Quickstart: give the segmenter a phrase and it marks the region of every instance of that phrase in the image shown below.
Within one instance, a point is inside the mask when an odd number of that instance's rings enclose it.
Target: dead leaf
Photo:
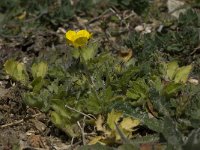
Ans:
[[[104,120],[102,116],[103,115],[99,115],[96,121],[95,122],[97,130],[98,131],[104,131],[105,129],[103,126]]]
[[[148,110],[151,115],[155,117],[158,117],[158,113],[154,110],[153,105],[149,99],[146,104]]]
[[[27,14],[27,12],[25,10],[23,13],[16,17],[17,18],[20,20],[24,20],[26,18]]]
[[[115,123],[117,123],[120,119],[122,117],[122,113],[121,112],[117,112],[114,110],[112,110],[110,114],[109,112],[107,119],[107,123],[111,130],[115,130]]]
[[[124,119],[120,122],[119,127],[119,128],[121,131],[125,136],[125,137],[130,138],[132,137],[132,133],[134,130],[133,128],[138,126],[140,123],[140,121],[136,119],[134,119],[130,117],[125,117],[127,118],[122,118]],[[120,140],[122,138],[116,130],[115,133],[116,140]]]
[[[128,131],[132,132],[134,127],[138,126],[140,123],[141,122],[137,119],[134,119],[130,117],[125,117],[127,118],[124,118],[120,124],[120,127],[125,130]]]
[[[28,138],[28,143],[33,147],[41,148],[45,148],[44,143],[43,145],[42,137],[39,135],[30,135]]]
[[[129,49],[124,49],[119,52],[120,59],[121,57],[123,62],[127,62],[133,57],[133,53],[132,49],[128,48]]]
[[[100,141],[103,139],[106,139],[102,136],[96,136],[92,138],[88,144],[88,145],[92,145],[98,143],[102,143],[100,144],[106,145]]]

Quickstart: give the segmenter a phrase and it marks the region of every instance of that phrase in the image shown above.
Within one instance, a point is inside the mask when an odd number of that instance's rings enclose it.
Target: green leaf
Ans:
[[[32,107],[42,108],[43,107],[43,103],[39,97],[40,96],[36,94],[31,92],[28,92],[23,94],[23,99],[26,104]]]
[[[171,96],[171,95],[176,94],[179,90],[180,92],[180,89],[184,86],[180,83],[171,82],[167,84],[163,89],[164,94]]]
[[[58,114],[65,118],[70,119],[71,119],[70,113],[72,112],[69,112],[67,108],[65,108],[64,102],[58,99],[54,99],[52,102],[52,106],[51,104],[52,109],[58,113],[60,113]]]
[[[99,114],[101,111],[101,107],[96,99],[94,99],[92,100],[90,96],[90,100],[89,98],[86,108],[87,107],[88,112],[95,114]]]
[[[11,76],[11,77],[25,85],[26,85],[29,79],[28,75],[26,71],[26,69],[23,63],[20,63],[14,60],[10,59],[11,60],[7,60],[4,65],[4,68],[7,74]]]
[[[32,73],[32,75],[34,79],[39,77],[44,78],[45,77],[47,73],[48,67],[47,63],[43,62],[38,63],[36,65],[36,63],[32,65],[31,71]]]
[[[78,59],[80,56],[80,51],[81,50],[77,49],[74,48],[71,52],[72,56],[76,59]]]
[[[4,68],[7,74],[11,76],[15,76],[18,62],[11,59],[9,60],[7,60],[4,65]]]
[[[22,95],[23,99],[24,102],[31,107],[36,107],[42,110],[42,111],[46,111],[45,112],[49,110],[50,106],[51,92],[50,94],[48,90],[41,90],[40,93],[28,92],[27,92]]]
[[[51,107],[53,111],[51,113],[51,120],[56,126],[62,130],[68,135],[71,137],[77,137],[80,133],[81,132],[77,132],[78,128],[77,124],[77,120],[81,119],[80,118],[80,113],[78,113],[69,109],[65,107],[66,102],[64,100],[60,99],[52,99],[51,102]],[[72,100],[69,99],[67,102]],[[80,109],[76,108],[74,108],[78,110]],[[73,101],[75,100],[73,99],[72,99]]]
[[[37,93],[38,92],[40,91],[43,86],[45,82],[45,81],[42,77],[39,77],[35,78],[31,83],[32,88],[33,86],[33,92]]]
[[[136,138],[131,141],[131,143],[133,143],[135,145],[147,143],[154,143],[158,142],[160,138],[159,135],[160,134],[155,134],[151,135],[147,135],[139,137]]]
[[[169,146],[173,149],[180,149],[182,144],[183,144],[183,137],[182,133],[178,130],[176,122],[172,119],[167,117],[164,117],[163,122],[164,120],[164,125],[161,133],[162,133],[166,140],[167,140],[168,144],[168,146]]]
[[[175,61],[173,61],[167,64],[167,77],[171,80],[174,78],[176,71],[178,68],[179,67],[177,62]]]
[[[87,61],[93,58],[94,58],[95,55],[97,51],[98,45],[96,44],[90,44],[92,45],[88,45],[88,46],[83,48],[82,50],[81,48],[81,54],[84,60]]]
[[[101,102],[103,109],[104,107],[104,111],[108,111],[107,110],[109,106],[112,102],[114,100],[115,100],[113,97],[114,94],[112,90],[111,86],[106,87],[108,88],[102,90],[100,94],[100,99],[102,100],[102,104]]]
[[[192,133],[190,133],[188,138],[186,142],[183,147],[183,150],[195,150],[199,149],[200,145],[200,128],[197,129],[190,132]]]
[[[53,78],[59,78],[57,79],[61,80],[66,78],[66,73],[65,75],[66,71],[65,73],[66,69],[65,71],[64,68],[60,65],[56,66],[51,66],[48,70],[48,75],[52,77]]]
[[[138,79],[137,81],[133,81],[131,84],[131,88],[128,89],[126,93],[126,96],[129,98],[137,100],[137,99],[141,98],[143,99],[147,97],[148,96],[148,92],[149,88],[148,87],[143,79]]]
[[[127,97],[133,99],[139,99],[140,97],[141,96],[137,93],[136,93],[133,91],[128,90],[126,94]]]
[[[57,126],[61,126],[63,124],[62,117],[62,116],[54,111],[52,111],[51,114],[51,121]]]
[[[87,107],[88,112],[95,114],[101,113],[102,109],[102,106],[98,99],[95,95],[96,94],[92,93],[90,94],[88,99],[86,99],[86,105],[87,103],[86,109]]]
[[[189,75],[192,69],[192,65],[187,65],[189,66],[184,66],[178,69],[175,76],[174,80],[176,83],[183,82],[181,83],[186,83]]]
[[[160,77],[158,76],[152,76],[150,82],[149,82],[151,86],[149,87],[154,87],[156,90],[160,92],[163,88],[163,85]]]
[[[52,111],[51,114],[51,120],[56,126],[62,130],[68,135],[71,137],[76,137],[79,135],[79,131],[78,133],[77,131],[78,128],[76,124],[73,124],[69,122],[71,121],[65,118],[63,118],[63,116],[57,112],[56,111]]]

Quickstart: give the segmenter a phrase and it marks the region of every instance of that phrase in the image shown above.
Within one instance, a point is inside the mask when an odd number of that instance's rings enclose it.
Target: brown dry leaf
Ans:
[[[78,22],[81,27],[85,27],[85,26],[88,22],[88,20],[77,16],[76,18]]]
[[[132,49],[129,48],[125,50],[121,50],[119,53],[120,59],[121,57],[123,62],[127,62],[133,57],[133,53]]]
[[[28,138],[28,143],[33,147],[41,148],[45,148],[44,143],[43,145],[42,137],[39,135],[30,135]]]
[[[144,144],[141,144],[140,146],[140,150],[161,150],[166,149],[166,146],[159,143],[148,143]]]
[[[23,13],[16,17],[16,18],[20,20],[24,20],[26,18],[27,14],[27,12],[25,10]]]
[[[149,99],[146,104],[148,105],[146,105],[149,112],[149,113],[155,117],[158,117],[158,113],[154,110],[153,105]]]

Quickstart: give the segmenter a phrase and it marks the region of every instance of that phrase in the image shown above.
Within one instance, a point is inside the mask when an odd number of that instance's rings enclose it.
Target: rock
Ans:
[[[135,31],[137,32],[141,32],[144,31],[144,27],[141,25],[139,25],[135,27]]]
[[[179,17],[180,13],[184,13],[186,10],[186,8],[181,8],[185,3],[183,1],[175,0],[168,0],[167,2],[168,12],[172,14],[171,15],[177,18]]]
[[[189,78],[188,81],[188,82],[192,84],[197,85],[199,84],[199,81],[198,80],[193,78]]]
[[[42,132],[46,129],[46,125],[40,121],[36,119],[31,119],[30,121],[35,125],[36,129],[40,131],[41,132]]]

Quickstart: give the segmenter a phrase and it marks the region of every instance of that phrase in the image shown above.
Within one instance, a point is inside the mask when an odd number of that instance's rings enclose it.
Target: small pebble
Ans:
[[[192,83],[190,84],[198,85],[199,83],[200,82],[196,79],[191,78],[187,80],[189,81],[188,82]]]
[[[135,31],[137,32],[141,32],[144,31],[144,27],[141,25],[139,25],[135,27]]]

